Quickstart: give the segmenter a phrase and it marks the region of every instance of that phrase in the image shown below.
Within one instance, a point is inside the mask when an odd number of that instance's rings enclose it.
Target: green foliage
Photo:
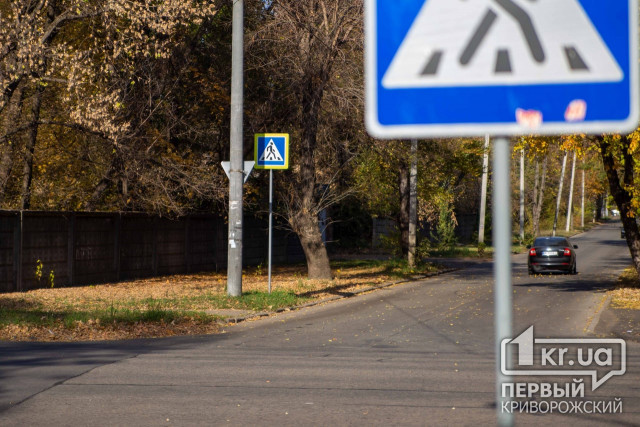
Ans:
[[[39,283],[42,281],[44,272],[44,266],[41,260],[39,258],[36,262],[36,265],[34,275],[37,282]],[[55,288],[55,274],[54,270],[50,270],[46,280],[47,285],[51,288]]]
[[[455,233],[456,222],[452,207],[448,202],[444,201],[439,204],[439,212],[435,235],[432,232],[432,237],[438,250],[448,250],[454,247],[457,242],[457,237]]]
[[[264,273],[264,262],[262,262],[256,266],[255,269],[254,273],[256,277],[262,276]]]
[[[285,307],[296,305],[307,299],[299,297],[292,291],[282,291],[276,290],[269,293],[265,292],[253,291],[245,293],[240,297],[229,297],[231,305],[237,302],[243,308],[256,311],[267,310],[274,310]]]
[[[143,311],[140,317],[142,321],[149,322],[158,322],[162,321],[166,322],[170,322],[176,318],[177,314],[171,310],[164,309],[160,301],[154,303],[149,303],[146,311]]]
[[[399,257],[402,255],[401,251],[401,247],[399,242],[400,238],[400,234],[397,230],[388,235],[379,235],[379,245],[382,250],[386,253],[390,254],[394,257]]]
[[[35,275],[36,280],[40,283],[43,273],[43,264],[39,258],[36,262]]]
[[[429,257],[431,254],[433,249],[431,243],[428,239],[422,239],[417,246],[416,251],[416,255],[417,259],[423,259]]]
[[[48,278],[48,283],[51,288],[54,288],[55,286],[55,275],[53,270],[50,270]]]
[[[534,235],[529,233],[525,233],[525,237],[522,243],[524,246],[528,246],[533,245],[534,239],[535,241],[535,237]]]
[[[479,242],[477,246],[478,256],[482,257],[483,256],[485,255],[487,246],[485,242]]]

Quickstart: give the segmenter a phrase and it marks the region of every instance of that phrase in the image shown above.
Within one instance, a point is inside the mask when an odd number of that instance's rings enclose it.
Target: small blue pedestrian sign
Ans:
[[[638,58],[638,0],[564,0],[542,1],[512,0],[365,0],[366,102],[366,126],[372,135],[383,138],[411,138],[492,134],[499,135],[630,132],[637,127],[640,114]]]
[[[288,169],[289,143],[289,134],[265,133],[265,134],[255,134],[255,169]]]

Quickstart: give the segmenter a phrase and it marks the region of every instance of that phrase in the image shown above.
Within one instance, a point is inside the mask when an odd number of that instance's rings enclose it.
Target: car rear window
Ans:
[[[569,246],[569,242],[564,238],[554,237],[543,237],[539,238],[536,238],[534,242],[534,246]]]

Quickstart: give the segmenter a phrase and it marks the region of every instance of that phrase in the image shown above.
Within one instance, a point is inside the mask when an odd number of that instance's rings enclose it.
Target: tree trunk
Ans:
[[[628,191],[627,188],[633,188],[634,180],[634,160],[632,154],[629,153],[630,141],[627,136],[621,136],[622,153],[624,160],[623,182],[621,182],[616,168],[614,156],[610,149],[609,143],[600,135],[595,139],[598,141],[605,171],[607,176],[611,193],[619,209],[622,223],[625,231],[627,244],[629,248],[635,269],[640,275],[640,233],[632,206],[633,194]]]
[[[575,177],[576,159],[577,156],[575,152],[573,154],[573,160],[571,176],[569,195],[567,210],[567,214],[565,231],[569,232],[572,224],[573,208],[573,198]]]
[[[318,218],[301,212],[294,221],[295,225],[294,229],[300,240],[305,255],[307,266],[309,279],[323,279],[328,280],[332,279],[328,255],[318,225]]]
[[[34,95],[32,107],[32,122],[29,130],[25,154],[23,169],[23,177],[21,197],[21,209],[26,210],[30,209],[31,203],[31,188],[33,173],[33,159],[38,133],[38,122],[40,119],[40,113],[44,86],[37,84],[36,90]]]
[[[594,213],[594,222],[596,221],[600,221],[602,218],[604,196],[601,193],[596,199],[596,205]]]
[[[542,167],[542,171],[539,184],[538,183],[538,179],[535,180],[534,197],[533,216],[532,220],[533,226],[533,233],[536,238],[540,233],[540,220],[544,198],[544,191],[546,182],[547,160],[546,155],[543,160]],[[536,171],[536,176],[538,173],[538,169],[539,165],[537,162]]]
[[[323,279],[330,280],[332,276],[327,253],[318,224],[318,218],[319,208],[315,193],[316,187],[316,177],[315,154],[316,147],[320,104],[323,96],[323,84],[315,82],[314,78],[310,75],[305,83],[302,95],[302,135],[301,142],[303,155],[300,160],[300,192],[295,196],[299,197],[297,211],[292,213],[291,225],[299,238],[305,254],[308,270],[308,278],[313,279]],[[323,76],[320,80],[325,82],[327,76]]]
[[[409,216],[410,205],[409,170],[407,162],[403,159],[400,163],[399,167],[398,184],[400,199],[400,206],[397,220],[400,233],[400,244],[403,256],[406,257],[408,253],[409,245],[409,222],[410,214]]]
[[[3,123],[2,133],[0,133],[0,207],[5,198],[10,176],[13,169],[14,155],[15,149],[17,144],[16,139],[18,135],[7,137],[18,123],[21,114],[24,88],[25,84],[22,81],[11,94],[6,111],[5,119]]]
[[[559,185],[556,203],[556,207],[554,219],[553,230],[552,235],[555,236],[557,227],[559,213],[563,187],[564,178],[566,167],[568,152],[565,152],[563,159],[561,174]]]

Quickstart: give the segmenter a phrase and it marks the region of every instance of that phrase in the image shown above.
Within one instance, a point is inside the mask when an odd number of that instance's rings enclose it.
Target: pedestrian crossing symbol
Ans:
[[[383,78],[384,87],[410,87],[464,85],[492,85],[508,83],[534,84],[576,82],[613,82],[622,80],[622,71],[588,18],[577,0],[560,0],[518,3],[502,0],[479,0],[463,2],[456,0],[430,0],[424,4]],[[443,20],[433,11],[443,13],[456,21]]]
[[[367,127],[374,136],[390,138],[471,135],[490,132],[495,134],[605,132],[635,129],[638,119],[637,0],[557,0],[549,1],[515,0],[366,0],[366,35]],[[520,120],[524,111],[537,120]]]
[[[255,149],[256,169],[288,169],[289,134],[255,134]]]

